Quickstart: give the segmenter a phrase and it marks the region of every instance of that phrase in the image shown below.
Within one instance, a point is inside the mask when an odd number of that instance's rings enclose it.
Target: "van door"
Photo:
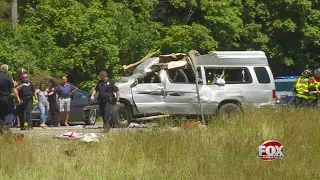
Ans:
[[[208,95],[207,96],[203,103],[205,112],[215,112],[219,105],[223,101],[228,101],[241,103],[245,102],[245,98],[250,94],[254,93],[252,86],[253,80],[249,68],[245,67],[237,66],[207,66],[203,69],[205,69],[205,73],[207,88],[204,93]],[[216,78],[222,75],[223,73],[224,75],[225,84],[220,86],[216,84]]]
[[[161,114],[165,111],[164,92],[164,87],[160,80],[160,77],[158,72],[148,72],[145,77],[142,77],[137,80],[137,84],[130,90],[132,90],[132,94],[133,100],[140,114]]]
[[[166,71],[167,73],[167,78],[165,78],[165,90],[166,92],[164,100],[166,104],[166,108],[169,113],[174,114],[199,114],[200,112],[197,95],[195,79],[194,75],[190,69],[170,69]]]

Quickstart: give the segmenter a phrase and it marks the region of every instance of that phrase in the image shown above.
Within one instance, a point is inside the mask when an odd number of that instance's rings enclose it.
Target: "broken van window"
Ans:
[[[224,72],[224,77],[226,84],[237,84],[252,83],[252,77],[248,68],[242,67],[207,67],[206,66],[205,71],[207,82],[207,84],[214,84],[219,76]]]
[[[157,71],[153,72],[149,72],[144,75],[139,77],[138,79],[138,83],[140,84],[145,83],[161,83],[160,76],[159,77],[159,72]]]
[[[174,69],[169,69],[167,70],[169,81],[173,83],[182,83],[195,84],[195,78],[194,74],[191,69],[187,68],[182,69],[180,68],[176,68]]]

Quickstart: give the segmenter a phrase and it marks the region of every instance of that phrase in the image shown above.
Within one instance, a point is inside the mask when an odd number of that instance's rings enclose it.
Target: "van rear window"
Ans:
[[[254,67],[254,70],[255,72],[259,83],[264,84],[269,84],[271,81],[268,73],[265,67]]]

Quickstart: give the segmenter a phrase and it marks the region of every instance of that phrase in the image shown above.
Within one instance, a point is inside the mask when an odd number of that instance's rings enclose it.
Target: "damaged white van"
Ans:
[[[196,56],[192,66],[196,68],[196,73],[189,63],[185,59],[186,54],[176,54],[159,56],[147,59],[136,67],[131,77],[125,82],[116,84],[120,88],[121,100],[121,104],[114,107],[113,118],[114,122],[120,127],[126,127],[133,120],[144,118],[152,118],[159,115],[173,114],[174,115],[185,115],[200,114],[200,103],[201,103],[204,114],[228,113],[233,112],[240,112],[245,104],[253,105],[259,107],[273,104],[276,97],[274,78],[272,73],[269,67],[268,60],[264,52],[258,51],[216,51],[208,54]],[[99,114],[97,105],[92,105],[84,108],[84,116],[90,121],[95,122],[96,118]],[[198,93],[201,97],[199,103]],[[198,83],[198,92],[196,83]]]

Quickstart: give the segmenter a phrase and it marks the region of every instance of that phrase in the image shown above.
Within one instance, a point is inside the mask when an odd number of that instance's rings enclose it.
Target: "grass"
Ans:
[[[51,136],[25,136],[25,144],[21,145],[15,144],[13,140],[0,136],[0,179],[109,179],[320,179],[320,135],[319,110],[311,109],[282,109],[279,113],[269,109],[257,110],[246,110],[244,117],[240,119],[226,120],[211,118],[207,129],[186,129],[182,126],[178,132],[165,131],[167,124],[148,132],[124,132],[109,134],[101,138],[99,143],[93,143],[87,144],[77,141],[55,139]],[[279,140],[284,145],[284,158],[269,162],[265,162],[257,158],[258,146],[267,140]]]

